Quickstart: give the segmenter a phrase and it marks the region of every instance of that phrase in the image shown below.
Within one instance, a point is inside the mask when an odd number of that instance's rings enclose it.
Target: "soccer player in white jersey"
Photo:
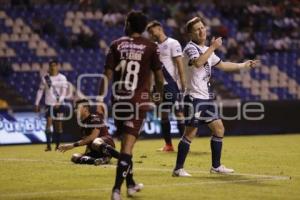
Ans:
[[[212,158],[212,162],[211,173],[231,173],[235,170],[225,167],[221,162],[222,140],[224,136],[224,127],[222,121],[218,115],[216,106],[213,102],[214,96],[211,91],[210,84],[211,71],[214,66],[224,71],[234,71],[242,69],[253,68],[259,64],[259,60],[248,60],[242,63],[223,62],[214,52],[217,49],[222,46],[222,38],[213,39],[210,46],[205,46],[206,40],[206,28],[204,22],[200,18],[196,17],[187,22],[186,26],[186,30],[189,36],[190,40],[184,49],[184,56],[187,62],[188,73],[187,76],[187,95],[184,99],[185,105],[185,112],[186,122],[185,132],[178,145],[178,151],[175,169],[173,172],[173,176],[192,176],[184,170],[184,163],[188,153],[192,139],[194,138],[197,132],[199,124],[206,124],[212,132],[212,136],[210,142]]]
[[[165,79],[164,86],[164,94],[163,103],[161,107],[162,114],[161,118],[161,122],[162,132],[165,142],[165,146],[159,150],[169,152],[175,151],[172,144],[171,133],[171,128],[169,119],[169,115],[174,109],[177,120],[177,125],[180,135],[182,136],[184,132],[184,121],[183,108],[180,104],[182,99],[182,95],[185,89],[185,79],[183,69],[182,53],[182,49],[180,43],[176,40],[167,36],[165,33],[161,23],[157,21],[151,21],[147,26],[147,30],[150,36],[158,45],[160,52],[160,60],[164,65],[163,69],[164,79]]]
[[[45,133],[46,135],[47,146],[45,151],[51,151],[51,145],[52,135],[57,147],[54,149],[57,150],[60,143],[60,138],[63,131],[62,122],[59,118],[63,117],[64,111],[62,104],[66,95],[67,86],[68,86],[66,77],[58,71],[58,61],[49,61],[49,73],[41,77],[41,81],[38,92],[37,92],[35,104],[36,108],[35,109],[38,113],[40,109],[39,105],[41,99],[45,91],[46,118],[47,120]],[[51,131],[51,127],[53,123],[53,134]]]

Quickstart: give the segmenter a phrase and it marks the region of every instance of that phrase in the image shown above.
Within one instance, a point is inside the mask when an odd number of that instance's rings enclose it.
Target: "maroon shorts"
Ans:
[[[139,110],[138,112],[132,113],[118,113],[114,118],[116,129],[117,127],[116,135],[119,136],[123,134],[129,134],[134,136],[137,138],[138,138],[142,128],[143,128],[144,122],[146,115],[147,111],[143,110]],[[128,119],[123,119],[126,118]]]

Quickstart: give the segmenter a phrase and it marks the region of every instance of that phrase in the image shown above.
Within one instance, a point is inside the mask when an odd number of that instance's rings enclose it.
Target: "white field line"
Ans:
[[[164,184],[150,185],[146,185],[146,188],[153,188],[155,189],[160,188],[181,187],[197,185],[206,185],[227,184],[239,183],[258,182],[266,181],[279,180],[285,180],[286,178],[281,177],[283,178],[267,178],[247,179],[236,180],[218,181],[203,181],[184,183],[176,183]],[[61,190],[57,190],[38,192],[28,192],[4,194],[0,195],[1,198],[8,197],[15,197],[34,196],[39,196],[55,194],[64,193],[72,193],[72,194],[76,193],[91,192],[93,191],[97,192],[104,191],[111,191],[111,187],[106,187],[108,188],[97,188],[81,189]]]
[[[67,164],[71,163],[66,161],[48,160],[31,159],[15,158],[0,158],[0,161],[8,161],[27,162],[33,162],[52,163],[57,163]],[[265,178],[281,180],[289,179],[291,177],[287,176],[283,176],[269,175],[258,174],[242,173],[233,173],[231,174],[227,174],[225,175],[236,176],[247,176],[261,178]],[[134,170],[145,171],[152,171],[165,172],[169,172],[171,173],[173,169],[159,168],[143,168],[135,167]],[[188,170],[189,173],[204,174],[210,174],[208,170],[207,171],[201,170]],[[113,165],[103,165],[99,167],[106,168],[114,168],[117,166]]]
[[[202,185],[212,184],[213,185],[218,184],[239,183],[256,182],[267,181],[284,180],[288,180],[289,178],[288,176],[284,176],[262,175],[256,174],[238,173],[234,173],[230,176],[246,176],[255,177],[252,179],[226,180],[218,181],[203,181],[184,183],[174,183],[164,184],[150,185],[146,185],[146,188],[165,188],[185,186]],[[35,196],[39,196],[46,195],[62,193],[76,193],[98,191],[111,191],[111,186],[106,188],[99,188],[79,189],[61,190],[57,190],[37,192],[26,192],[16,193],[4,194],[0,194],[0,198],[9,197]],[[0,161],[7,161],[30,162],[45,162],[49,163],[53,162],[62,163],[68,163],[70,162],[56,161],[52,161],[32,159],[7,158],[0,158]],[[150,168],[135,168],[135,170],[144,171],[170,172],[171,175],[172,169]],[[191,173],[209,174],[209,171],[195,170],[190,170]],[[102,168],[113,169],[116,167],[112,165],[105,165],[100,167]],[[181,179],[177,177],[176,179]]]

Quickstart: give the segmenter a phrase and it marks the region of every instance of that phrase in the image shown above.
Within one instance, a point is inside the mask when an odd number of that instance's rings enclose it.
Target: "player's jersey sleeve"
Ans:
[[[44,76],[43,77],[42,75],[41,80],[39,87],[40,90],[44,90],[46,87],[46,82]]]
[[[175,39],[172,43],[171,48],[171,55],[174,59],[174,57],[182,56],[182,49],[180,43],[176,40]]]
[[[157,44],[153,44],[153,46],[151,50],[152,52],[152,56],[151,56],[152,58],[151,69],[154,71],[158,70],[162,68],[162,64],[159,58],[160,52],[158,47]]]
[[[190,62],[194,60],[200,56],[200,54],[198,50],[195,46],[189,45],[184,49],[184,53],[186,54],[187,58],[189,61]]]
[[[65,75],[61,74],[60,83],[61,81],[61,87],[63,88],[67,88],[68,86],[67,79]]]
[[[211,61],[212,67],[216,66],[217,65],[221,62],[221,60],[214,52],[211,56]]]
[[[114,43],[112,43],[110,47],[109,51],[106,57],[106,60],[104,68],[107,69],[111,69],[113,70],[118,63],[118,59],[117,54],[116,44]]]

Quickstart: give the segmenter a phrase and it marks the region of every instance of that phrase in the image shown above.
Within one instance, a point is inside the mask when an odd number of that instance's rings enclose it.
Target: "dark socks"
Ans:
[[[212,162],[212,166],[215,168],[219,167],[221,165],[220,160],[221,160],[222,144],[222,137],[212,136],[211,139],[211,146]]]
[[[182,137],[184,133],[185,129],[185,124],[184,120],[177,120],[177,127],[179,131],[180,136]]]
[[[176,164],[175,170],[182,168],[183,168],[185,160],[189,151],[190,146],[191,142],[187,138],[183,136],[180,141],[178,145],[178,150]]]
[[[118,162],[116,172],[115,184],[114,185],[113,190],[119,190],[120,192],[121,186],[122,184],[127,175],[130,170],[131,166],[130,164],[132,163],[131,158],[132,160],[132,155],[127,154],[123,153],[121,153]]]
[[[161,121],[162,133],[164,139],[166,144],[168,145],[172,145],[171,137],[170,128],[170,121],[167,119],[165,119]]]
[[[52,132],[48,130],[45,131],[46,138],[47,148],[51,148],[51,142],[52,136]]]
[[[136,183],[135,182],[133,179],[133,163],[131,160],[130,167],[130,168],[126,178],[126,182],[127,188],[131,186],[135,186]]]
[[[110,145],[105,143],[104,143],[100,145],[100,151],[105,154],[109,154],[108,155],[113,157],[117,159],[120,157],[120,153],[114,148]]]
[[[57,149],[60,144],[61,136],[62,133],[56,132],[55,132],[54,133],[54,138],[56,146]]]

